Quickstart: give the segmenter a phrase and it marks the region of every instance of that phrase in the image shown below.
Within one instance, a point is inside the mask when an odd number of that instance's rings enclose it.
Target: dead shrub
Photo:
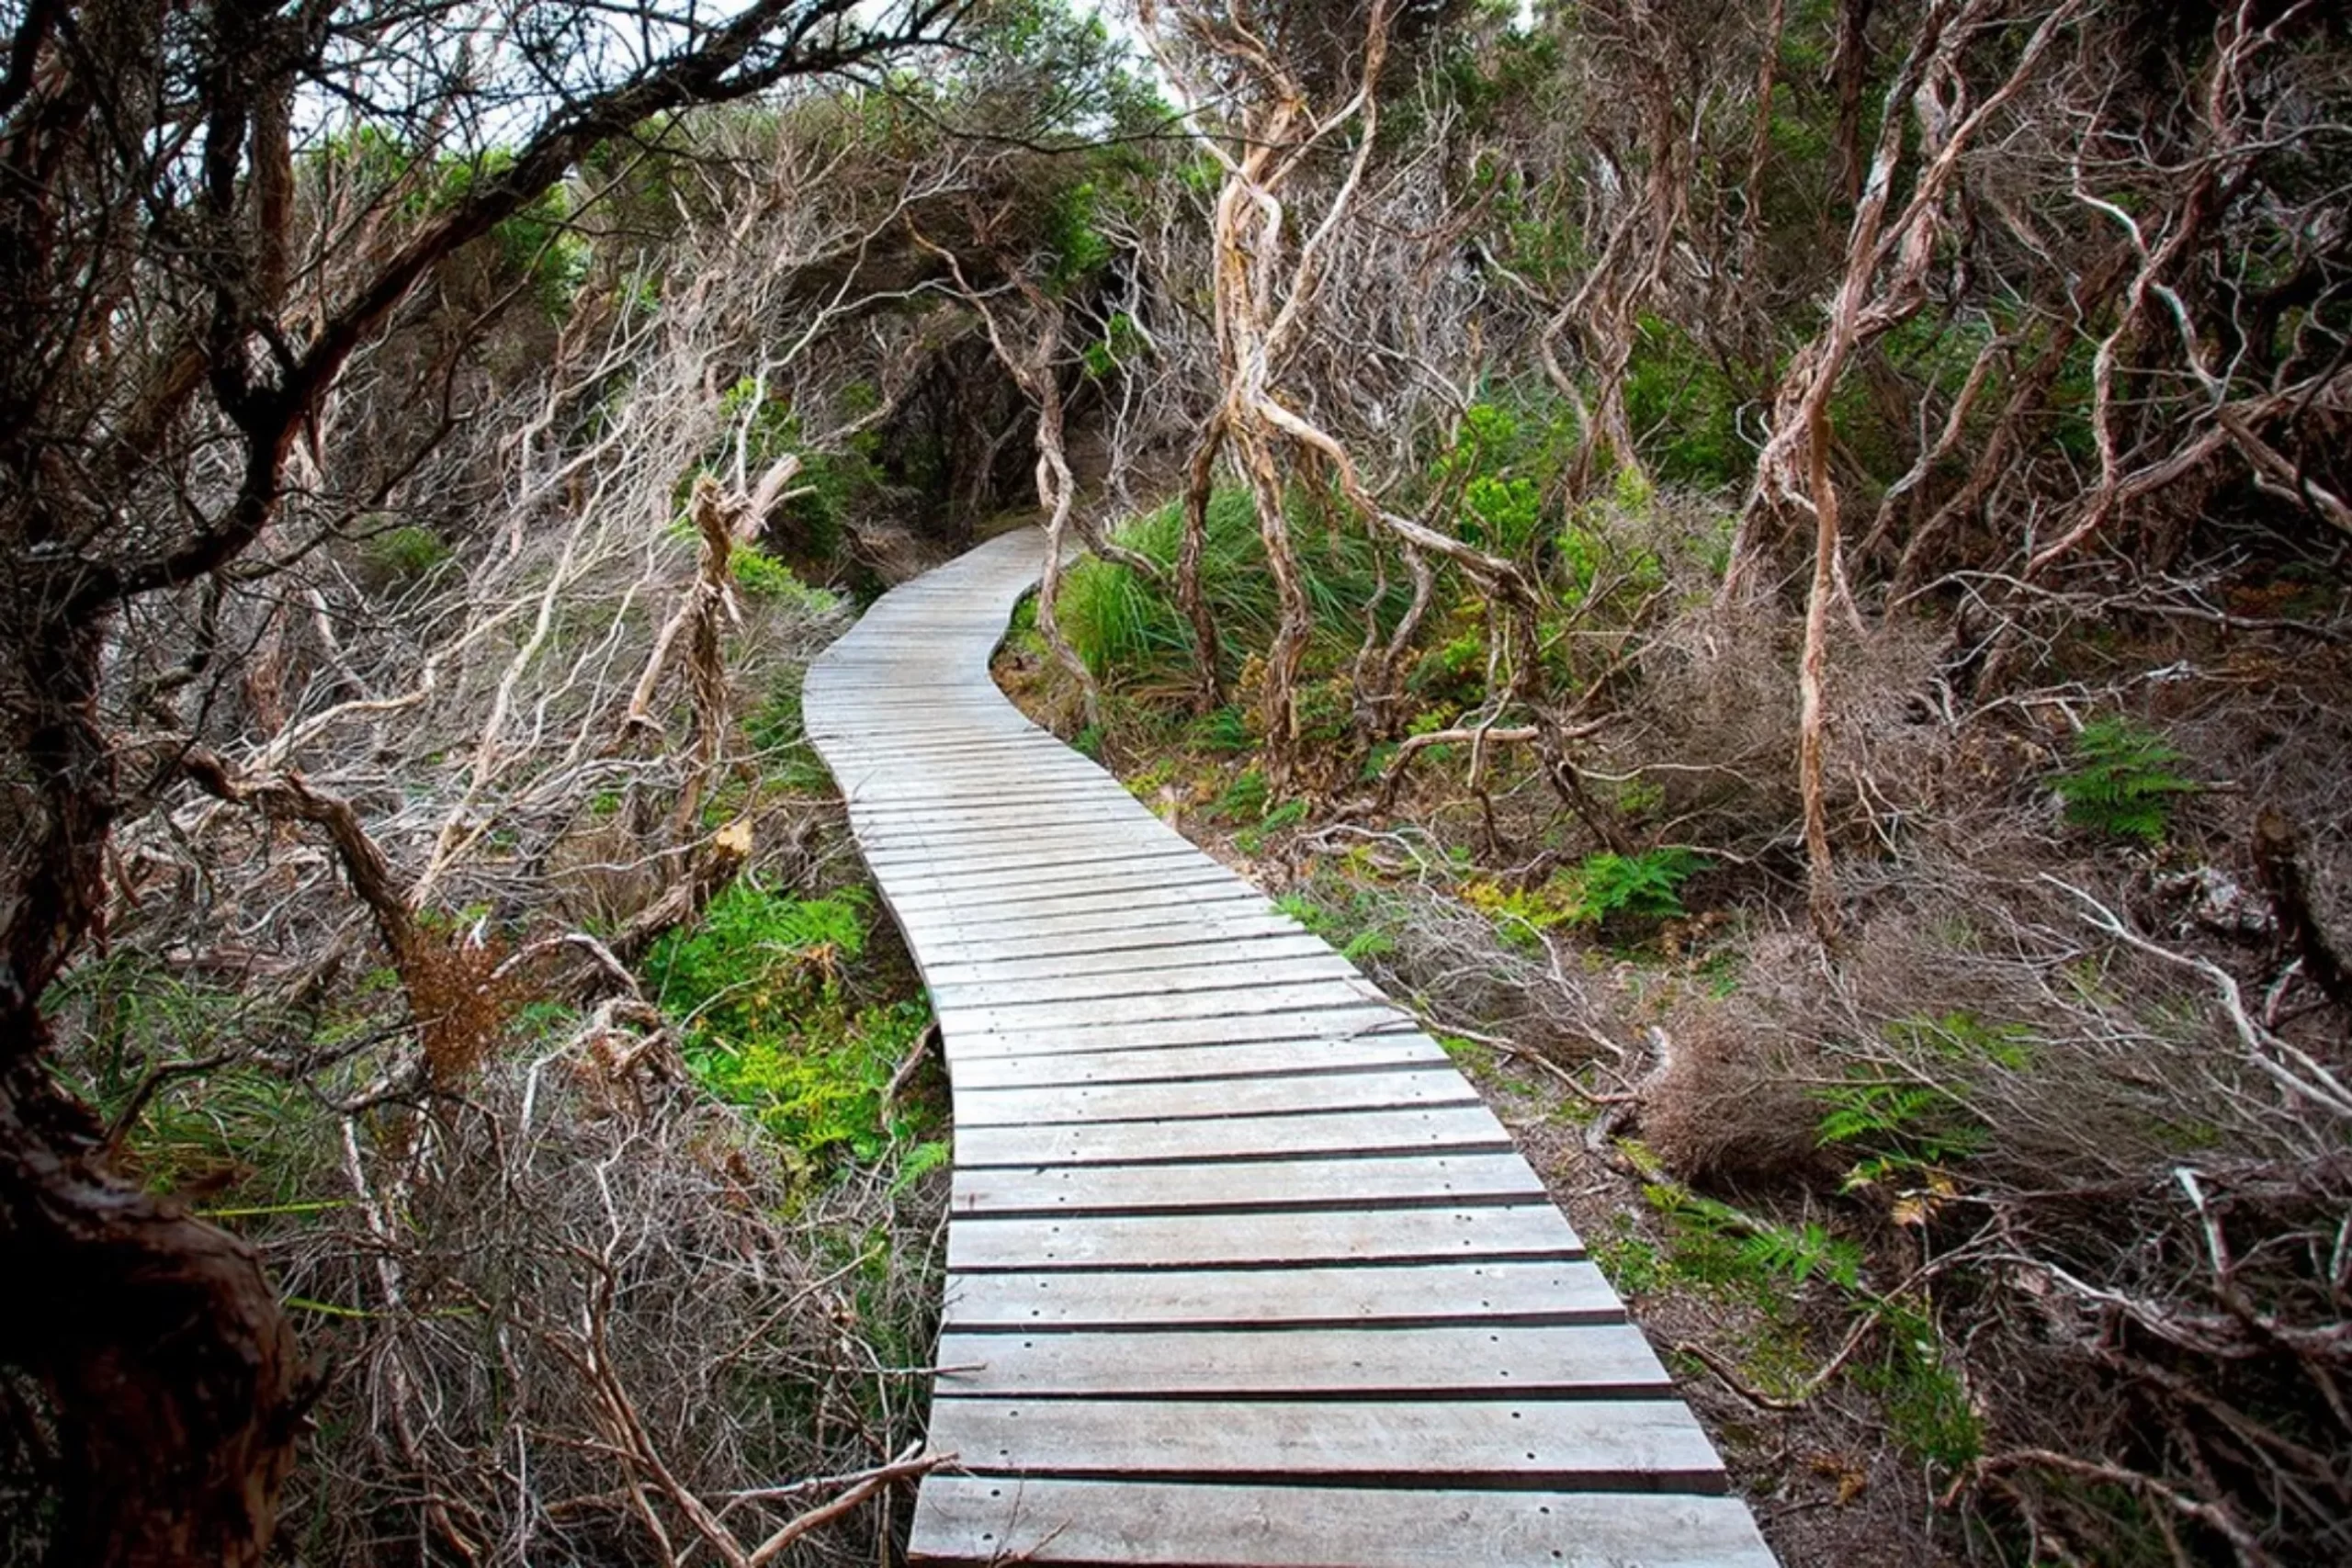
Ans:
[[[1778,1186],[1817,1169],[1822,1164],[1813,1134],[1820,1111],[1801,1086],[1809,1066],[1792,1042],[1769,1038],[1740,1010],[1709,998],[1679,1008],[1663,1033],[1668,1044],[1664,1061],[1645,1089],[1638,1113],[1642,1139],[1676,1177],[1690,1183],[1736,1189]]]

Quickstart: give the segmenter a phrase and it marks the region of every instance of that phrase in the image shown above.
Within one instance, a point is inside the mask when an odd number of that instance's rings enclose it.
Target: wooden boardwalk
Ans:
[[[917,1562],[1397,1565],[1738,1564],[1774,1561],[1666,1373],[1503,1129],[1436,1044],[1338,954],[1137,804],[1115,780],[1025,720],[991,683],[989,657],[1042,563],[1041,536],[1024,530],[888,593],[808,671],[808,730],[845,793],[854,832],[931,988],[954,1088],[956,1154],[945,1307],[929,1440],[958,1460],[923,1483],[910,1550]]]

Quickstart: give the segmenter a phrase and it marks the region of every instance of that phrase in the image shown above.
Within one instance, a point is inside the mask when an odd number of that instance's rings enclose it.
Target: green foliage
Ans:
[[[798,414],[788,400],[771,392],[758,378],[744,376],[721,394],[718,410],[720,428],[707,450],[679,477],[672,496],[681,522],[695,479],[704,474],[732,473],[740,444],[745,470],[756,476],[787,456],[798,456],[801,466],[786,493],[766,519],[768,534],[796,559],[823,563],[837,560],[842,546],[844,519],[876,491],[881,479],[867,450],[854,442],[847,451],[810,450]],[[747,568],[738,557],[737,574],[750,589],[757,579],[794,598],[799,597],[755,563]],[[837,603],[828,594],[822,607],[830,611]]]
[[[1680,887],[1710,863],[1705,856],[1678,846],[1668,846],[1628,856],[1611,853],[1596,854],[1530,888],[1506,888],[1491,881],[1473,880],[1460,889],[1464,900],[1489,914],[1505,940],[1522,946],[1540,946],[1540,933],[1561,924],[1622,932],[1686,916]]]
[[[1055,292],[1065,292],[1102,268],[1111,259],[1113,249],[1099,229],[1098,212],[1104,195],[1093,181],[1081,181],[1058,191],[1046,215],[1045,243],[1053,259],[1047,276],[1048,285]]]
[[[1064,634],[1098,679],[1131,685],[1139,693],[1190,693],[1193,642],[1191,628],[1169,592],[1113,563],[1087,558],[1065,576],[1057,610]],[[1308,655],[1310,666],[1332,666],[1351,654],[1362,636],[1363,607],[1370,604],[1385,626],[1400,615],[1408,594],[1393,571],[1387,592],[1378,593],[1370,547],[1357,533],[1319,523],[1317,510],[1295,497],[1291,510],[1302,581],[1316,628]],[[1222,638],[1221,665],[1230,676],[1254,649],[1271,642],[1278,616],[1277,596],[1265,559],[1252,498],[1243,491],[1216,491],[1207,508],[1201,580]],[[1122,543],[1171,570],[1182,535],[1182,508],[1171,505],[1127,524],[1120,532]]]
[[[1399,951],[1402,922],[1399,908],[1374,886],[1367,886],[1326,865],[1303,887],[1285,893],[1276,899],[1276,906],[1307,931],[1338,947],[1351,963]]]
[[[926,1002],[913,999],[862,1009],[786,1033],[762,1033],[739,1042],[704,1043],[687,1057],[704,1084],[720,1097],[747,1110],[765,1131],[813,1162],[876,1161],[893,1145],[914,1138],[935,1119],[919,1109],[895,1106],[886,1122],[882,1098],[894,1073],[931,1021]],[[899,1180],[912,1180],[902,1164]]]
[[[1817,1274],[1849,1292],[1860,1290],[1863,1255],[1860,1245],[1835,1235],[1821,1223],[1809,1219],[1795,1226],[1779,1224],[1672,1184],[1657,1183],[1645,1188],[1649,1201],[1683,1232],[1730,1242],[1736,1268],[1745,1273],[1800,1288]]]
[[[1270,835],[1295,826],[1306,818],[1308,805],[1303,800],[1292,799],[1265,812],[1257,824],[1236,833],[1233,843],[1244,853],[1253,855],[1260,852]]]
[[[1662,1180],[1645,1187],[1647,1201],[1667,1220],[1673,1240],[1667,1253],[1639,1240],[1621,1215],[1615,1236],[1591,1242],[1593,1256],[1621,1290],[1654,1289],[1675,1280],[1711,1290],[1730,1290],[1771,1323],[1784,1322],[1787,1297],[1816,1279],[1834,1286],[1859,1316],[1875,1320],[1883,1348],[1851,1370],[1854,1383],[1876,1396],[1892,1433],[1910,1450],[1949,1472],[1960,1469],[1982,1452],[1982,1431],[1960,1379],[1949,1365],[1931,1316],[1912,1298],[1880,1294],[1865,1281],[1863,1249],[1811,1217],[1794,1224],[1780,1223]],[[1813,1381],[1792,1371],[1797,1362],[1781,1346],[1774,1359],[1789,1362],[1766,1380],[1794,1391]],[[1766,1334],[1758,1348],[1772,1352],[1774,1336]]]
[[[572,229],[571,197],[559,184],[492,228],[489,236],[502,276],[529,282],[535,301],[549,318],[561,319],[591,268],[589,243]],[[514,160],[511,151],[494,148],[475,155],[441,158],[435,164],[430,182],[414,189],[404,205],[411,217],[447,211],[470,196],[480,185],[509,171]]]
[[[730,554],[730,567],[738,587],[752,602],[789,608],[814,618],[837,614],[842,606],[837,594],[805,584],[789,567],[754,545],[738,544]]]
[[[1629,419],[1645,459],[1663,480],[1718,490],[1738,488],[1746,483],[1754,467],[1754,450],[1740,434],[1738,421],[1743,397],[1720,367],[1679,328],[1656,318],[1645,318],[1625,376],[1624,394]]]
[[[1596,1267],[1621,1295],[1636,1298],[1653,1295],[1669,1281],[1669,1270],[1666,1258],[1656,1244],[1641,1233],[1635,1222],[1628,1214],[1609,1213],[1601,1230],[1587,1237],[1589,1255]]]
[[[2031,1032],[2020,1025],[1989,1023],[1969,1011],[1953,1010],[1932,1016],[1923,1014],[1899,1020],[1887,1027],[1888,1040],[1910,1052],[1965,1067],[1990,1065],[2018,1072],[2030,1066],[2033,1057]]]
[[[1708,865],[1708,857],[1679,846],[1666,846],[1626,856],[1610,853],[1593,855],[1562,874],[1566,918],[1574,924],[1599,927],[1620,921],[1657,922],[1687,916],[1680,896],[1681,886]]]
[[[451,558],[452,549],[430,529],[412,525],[390,528],[368,539],[363,548],[364,564],[372,574],[385,581],[401,581],[422,578]]]
[[[798,422],[788,400],[770,393],[758,377],[741,377],[721,395],[718,414],[725,432],[724,446],[730,454],[739,439],[742,444],[747,468],[762,469],[787,455],[802,443]]]
[[[1488,658],[1487,640],[1480,630],[1472,629],[1453,637],[1426,652],[1415,666],[1408,682],[1409,689],[1425,699],[1447,702],[1461,707],[1469,705],[1484,694]],[[1425,733],[1448,727],[1451,716],[1425,711],[1414,720],[1413,732]]]
[[[1521,557],[1544,535],[1543,495],[1574,436],[1568,415],[1548,394],[1519,394],[1507,390],[1473,403],[1465,412],[1452,443],[1432,465],[1425,482],[1434,496],[1460,496],[1459,533],[1465,540],[1499,554]]]
[[[1873,1061],[1852,1069],[1847,1082],[1816,1089],[1815,1098],[1826,1108],[1815,1128],[1816,1144],[1853,1158],[1844,1184],[1849,1192],[1897,1178],[1936,1183],[1945,1168],[1976,1157],[1989,1144],[1990,1128],[1966,1098],[1969,1088],[1986,1073],[2024,1071],[2033,1061],[2030,1033],[2018,1026],[1989,1024],[1969,1012],[1954,1011],[1898,1021],[1886,1029],[1887,1043],[1897,1053],[1894,1062]]]
[[[572,229],[570,199],[563,186],[557,185],[491,231],[504,273],[529,280],[534,301],[549,320],[562,320],[589,273],[592,260],[590,243]]]
[[[903,1194],[930,1173],[945,1168],[952,1159],[952,1145],[944,1140],[932,1140],[916,1144],[906,1151],[900,1161],[899,1170],[891,1184],[893,1197]]]
[[[258,1040],[296,1035],[330,1046],[364,1037],[382,1021],[381,1014],[363,1005],[322,1021],[297,1020],[239,988],[188,980],[133,951],[91,958],[67,972],[44,998],[44,1010],[61,1025],[61,1076],[108,1122],[123,1115],[151,1069],[243,1052]],[[273,1066],[237,1063],[172,1081],[150,1095],[125,1139],[124,1168],[153,1191],[185,1191],[201,1188],[239,1205],[282,1205],[317,1199],[321,1186],[340,1195],[332,1121],[308,1114],[311,1098]]]
[[[799,900],[768,893],[749,882],[738,882],[711,902],[698,928],[672,930],[656,942],[646,961],[646,980],[662,1007],[713,1028],[744,1033],[763,1026],[782,1006],[806,996],[811,977],[830,983],[835,964],[863,953],[866,937],[865,892],[849,889],[831,898]]]
[[[1207,808],[1210,815],[1230,821],[1248,821],[1264,815],[1270,797],[1269,785],[1262,773],[1251,768],[1238,775]]]
[[[1465,487],[1463,536],[1471,543],[1483,545],[1499,553],[1517,554],[1537,536],[1541,527],[1540,486],[1532,478],[1499,478],[1483,475],[1471,479]]]
[[[922,1141],[933,1115],[912,1101],[883,1109],[888,1081],[929,1022],[927,1004],[921,999],[864,1004],[851,994],[845,971],[867,948],[869,900],[862,890],[847,890],[828,898],[795,899],[739,882],[712,902],[699,928],[665,933],[647,957],[644,979],[664,1011],[680,1021],[689,1065],[712,1092],[747,1110],[763,1127],[815,1168],[876,1160],[892,1145]]]
[[[2174,801],[2180,795],[2200,792],[2202,786],[2173,771],[2185,759],[2161,737],[2122,716],[2107,716],[2086,723],[2074,739],[2076,766],[2052,780],[2069,821],[2108,837],[2134,839],[2151,844],[2161,841],[2168,827]]]
[[[1082,362],[1088,374],[1098,378],[1108,378],[1121,367],[1141,356],[1148,344],[1133,317],[1122,311],[1113,313],[1105,324],[1103,335],[1099,339],[1085,344],[1081,352]]]
[[[1909,1303],[1887,1302],[1879,1306],[1887,1347],[1877,1359],[1856,1370],[1855,1383],[1876,1396],[1890,1430],[1905,1448],[1950,1473],[1960,1472],[1984,1452],[1984,1429],[1972,1405],[1966,1387],[1947,1359],[1931,1317]]]
[[[1852,1191],[1896,1178],[1921,1178],[1979,1154],[1986,1144],[1986,1129],[1960,1097],[1940,1087],[1889,1078],[1872,1071],[1859,1072],[1852,1082],[1816,1089],[1816,1097],[1829,1107],[1815,1128],[1817,1145],[1856,1156],[1845,1179],[1845,1190]]]
[[[765,700],[744,718],[744,733],[757,751],[763,772],[770,782],[797,794],[828,794],[834,788],[831,775],[807,739],[802,713],[802,671],[795,668],[783,672]]]
[[[1214,752],[1240,753],[1252,750],[1257,743],[1247,713],[1238,706],[1227,705],[1194,720],[1188,729],[1187,742],[1199,750]]]

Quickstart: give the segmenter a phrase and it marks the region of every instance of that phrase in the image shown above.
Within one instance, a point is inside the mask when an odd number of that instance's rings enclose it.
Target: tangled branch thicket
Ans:
[[[619,142],[563,197],[564,220],[456,252],[321,400],[247,569],[138,598],[107,641],[110,739],[125,786],[107,846],[103,945],[53,987],[44,1008],[62,1044],[49,1068],[108,1119],[99,1145],[117,1167],[253,1247],[300,1333],[303,1445],[268,1551],[314,1562],[869,1562],[893,1531],[894,1489],[929,1465],[910,1453],[934,1314],[941,1177],[880,1126],[876,1157],[816,1166],[706,1088],[681,1054],[696,1019],[664,1012],[637,976],[654,942],[738,882],[770,898],[827,895],[858,874],[797,724],[800,669],[848,620],[842,595],[805,584],[787,559],[831,570],[855,551],[827,468],[893,412],[926,347],[919,282],[876,278],[868,254],[908,208],[962,179],[956,156],[876,166],[889,128],[821,98],[677,123],[656,146]],[[74,1551],[55,1496],[76,1482],[78,1412],[37,1378],[6,1382],[6,1561]],[[450,175],[406,154],[361,171],[330,154],[303,166],[300,245],[336,263],[353,228],[401,231],[421,220],[401,192]],[[853,966],[835,950],[785,954],[863,1006],[906,998],[912,976],[884,942]],[[214,482],[199,444],[184,480]]]

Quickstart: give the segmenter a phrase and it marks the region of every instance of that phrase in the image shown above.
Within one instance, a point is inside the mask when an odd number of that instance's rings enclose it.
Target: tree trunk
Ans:
[[[62,1497],[47,1562],[100,1568],[239,1568],[264,1561],[305,1400],[297,1344],[253,1249],[241,1240],[186,1215],[169,1200],[151,1197],[106,1169],[96,1120],[58,1089],[36,1059],[49,1046],[47,1022],[19,999],[0,1011],[8,1065],[0,1070],[0,1361],[23,1369],[40,1382],[57,1412]]]
[[[1177,603],[1193,633],[1196,681],[1195,709],[1204,716],[1225,705],[1221,663],[1221,647],[1214,615],[1200,575],[1206,539],[1207,512],[1213,494],[1215,462],[1226,437],[1226,415],[1222,410],[1213,414],[1190,459],[1175,586]]]

